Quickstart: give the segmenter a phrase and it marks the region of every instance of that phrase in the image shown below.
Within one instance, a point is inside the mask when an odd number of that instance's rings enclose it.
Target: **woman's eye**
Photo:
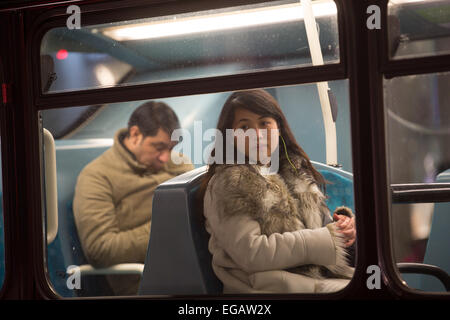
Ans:
[[[246,130],[250,127],[246,126],[248,125],[244,125],[239,128],[241,129]]]

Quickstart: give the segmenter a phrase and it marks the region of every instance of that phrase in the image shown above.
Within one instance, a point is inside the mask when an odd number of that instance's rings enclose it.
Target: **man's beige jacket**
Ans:
[[[187,158],[184,164],[176,165],[170,160],[165,164],[164,169],[156,173],[151,172],[144,166],[136,161],[133,154],[124,147],[122,141],[128,129],[121,129],[115,135],[113,146],[83,169],[78,178],[74,198],[73,206],[76,225],[84,253],[90,264],[98,268],[123,263],[144,263],[150,234],[150,228],[152,212],[152,203],[154,191],[158,185],[165,181],[194,168]],[[122,278],[110,276],[108,280],[115,294],[125,295],[137,293],[139,282],[139,276]]]

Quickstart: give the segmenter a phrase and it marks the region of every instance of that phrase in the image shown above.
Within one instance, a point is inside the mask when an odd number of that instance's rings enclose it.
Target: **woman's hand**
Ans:
[[[347,247],[351,246],[355,241],[356,239],[356,232],[354,216],[353,218],[349,218],[348,216],[342,215],[334,214],[333,217],[334,220],[338,229],[338,232],[342,233],[344,235],[345,245]]]

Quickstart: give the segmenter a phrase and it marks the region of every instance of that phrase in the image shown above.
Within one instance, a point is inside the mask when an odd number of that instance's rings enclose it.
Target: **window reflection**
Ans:
[[[420,184],[424,187],[442,188],[441,183],[450,183],[449,175],[450,163],[450,150],[447,145],[450,138],[450,95],[448,89],[450,81],[450,73],[445,73],[418,75],[399,77],[384,81],[384,95],[388,153],[389,175],[390,184]],[[446,272],[450,272],[450,256],[446,245],[450,242],[448,231],[450,224],[449,216],[450,206],[448,202],[438,203],[417,203],[413,198],[407,200],[404,196],[402,201],[395,197],[391,207],[392,239],[395,261],[400,262],[429,263],[443,268]],[[405,275],[409,286],[423,290],[439,291],[436,286],[423,284],[411,275]]]
[[[51,29],[44,37],[41,44],[41,56],[50,56],[53,60],[56,77],[49,88],[49,93],[56,92],[141,83],[146,83],[224,75],[254,71],[333,63],[339,62],[339,43],[336,4],[330,0],[312,1],[311,11],[305,11],[299,1],[288,0],[216,10],[89,26],[84,26],[78,30],[70,30],[64,27]],[[307,34],[305,22],[312,20],[311,25]],[[42,62],[40,72],[45,73],[45,66]],[[311,51],[311,42],[316,49],[312,55]],[[47,81],[47,77],[42,86],[43,92]]]
[[[406,183],[430,183],[436,181],[436,174],[450,168],[450,150],[447,145],[450,137],[450,95],[448,89],[450,82],[450,73],[445,73],[407,76],[385,80],[384,87],[384,93],[386,125],[388,135],[387,144],[389,154],[391,184]]]
[[[404,58],[410,58],[434,55],[446,54],[450,53],[450,2],[447,0],[390,0],[388,7],[388,18],[389,38],[390,56],[395,59]]]

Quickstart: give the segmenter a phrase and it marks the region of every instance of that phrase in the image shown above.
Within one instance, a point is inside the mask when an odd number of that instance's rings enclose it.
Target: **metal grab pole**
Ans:
[[[337,147],[336,126],[332,116],[331,107],[328,91],[329,89],[328,82],[318,82],[317,86],[324,122],[326,145],[326,163],[329,165],[338,165],[337,156]],[[304,16],[304,22],[313,65],[323,65],[324,63],[314,15],[311,2],[310,0],[300,0]]]

